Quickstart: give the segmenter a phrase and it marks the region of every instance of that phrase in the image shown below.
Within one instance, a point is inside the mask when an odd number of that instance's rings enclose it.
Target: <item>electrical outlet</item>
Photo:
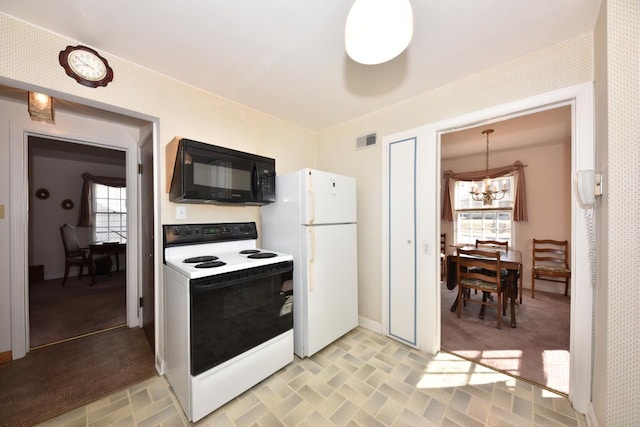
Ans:
[[[186,206],[176,206],[176,218],[179,219],[186,219],[187,215],[186,208]]]

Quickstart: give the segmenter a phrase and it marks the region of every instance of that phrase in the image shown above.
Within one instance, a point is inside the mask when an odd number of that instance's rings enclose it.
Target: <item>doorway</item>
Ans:
[[[140,300],[141,293],[138,260],[140,256],[140,239],[145,237],[141,235],[139,218],[140,206],[139,192],[141,187],[138,163],[140,156],[141,139],[153,134],[154,127],[150,121],[56,99],[56,125],[31,121],[24,117],[26,92],[0,86],[0,99],[6,94],[14,98],[2,105],[7,114],[10,131],[10,175],[13,181],[10,190],[11,201],[11,265],[11,305],[16,309],[11,312],[11,339],[13,360],[25,356],[29,348],[29,312],[26,289],[28,280],[28,202],[26,198],[28,192],[28,158],[27,151],[29,135],[84,143],[95,147],[117,149],[126,153],[126,181],[131,184],[127,192],[128,232],[126,258],[126,323],[128,327],[139,327],[141,315]],[[153,212],[157,212],[157,200],[153,197]],[[155,195],[155,188],[144,190]],[[158,228],[155,216],[150,221]],[[153,252],[160,250],[154,242]],[[60,239],[59,234],[55,239],[59,245]],[[155,296],[150,296],[148,300],[153,301]]]
[[[418,309],[415,316],[417,343],[416,347],[433,354],[440,351],[441,334],[440,251],[440,213],[443,205],[438,195],[441,184],[440,155],[441,134],[481,123],[490,123],[564,105],[571,105],[571,176],[581,169],[593,169],[595,164],[593,125],[594,118],[593,87],[592,83],[585,83],[490,108],[428,125],[382,138],[385,145],[383,168],[383,241],[387,242],[383,248],[383,276],[382,284],[383,330],[388,333],[389,311],[389,293],[393,291],[394,278],[389,276],[389,218],[386,214],[389,208],[388,155],[388,147],[391,143],[413,137],[417,137],[419,150],[416,156],[415,176],[420,194],[431,194],[431,196],[417,199],[417,231],[416,254],[418,262],[416,284],[416,297]],[[593,290],[590,277],[591,265],[589,255],[589,230],[592,225],[588,223],[577,201],[572,181],[571,188],[571,267],[572,273],[571,336],[570,349],[571,363],[569,399],[577,411],[586,413],[590,402]]]
[[[124,255],[126,248],[126,200],[121,200],[126,193],[126,188],[116,188],[96,199],[103,208],[92,210],[97,216],[90,227],[78,224],[82,204],[83,174],[102,177],[112,177],[125,181],[126,155],[124,151],[87,145],[82,143],[30,135],[28,139],[29,213],[28,235],[29,279],[29,345],[31,349],[106,330],[126,324],[126,259]],[[101,255],[96,248],[93,278],[88,269],[89,245],[104,240],[117,243],[118,250]],[[61,227],[64,223],[69,225],[82,251],[73,254],[67,259],[62,242]],[[98,222],[102,225],[96,230],[108,230],[109,234],[93,232]]]
[[[495,309],[488,310],[483,320],[479,319],[479,305],[471,304],[462,308],[460,320],[450,309],[457,297],[457,287],[451,290],[446,286],[453,287],[456,281],[441,284],[441,349],[563,394],[569,394],[570,350],[570,309],[571,295],[564,297],[564,289],[551,282],[536,282],[537,288],[545,290],[537,293],[535,299],[531,299],[531,247],[533,238],[571,241],[571,105],[564,105],[504,120],[479,124],[441,134],[441,172],[450,171],[456,174],[474,171],[483,172],[488,161],[488,169],[506,166],[519,162],[525,165],[527,221],[516,221],[511,218],[512,211],[500,211],[501,206],[511,206],[507,201],[514,196],[512,189],[504,197],[489,204],[470,202],[466,193],[458,197],[464,187],[454,183],[449,187],[455,200],[452,213],[452,221],[441,219],[441,232],[447,234],[450,245],[475,244],[475,239],[508,240],[508,249],[522,257],[522,268],[519,280],[522,287],[521,303],[517,307],[518,328],[509,328],[508,317],[503,318],[503,329],[495,329]],[[488,156],[486,150],[486,137],[482,132],[491,128]],[[447,254],[452,255],[456,249],[449,245]],[[455,272],[451,272],[449,279],[455,278]],[[505,178],[497,178],[498,184]]]

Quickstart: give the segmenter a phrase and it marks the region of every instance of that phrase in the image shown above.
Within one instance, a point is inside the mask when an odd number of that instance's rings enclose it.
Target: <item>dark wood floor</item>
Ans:
[[[24,358],[0,364],[0,426],[31,426],[65,413],[156,375],[153,351],[141,328],[121,327],[104,332],[32,350]]]
[[[0,426],[31,426],[60,415],[156,375],[153,351],[142,330],[123,326],[126,322],[126,271],[119,271],[107,276],[101,276],[95,285],[90,286],[90,278],[86,276],[80,279],[70,277],[65,287],[61,286],[62,279],[57,279],[31,283],[29,288],[30,304],[30,352],[22,359],[0,364]]]

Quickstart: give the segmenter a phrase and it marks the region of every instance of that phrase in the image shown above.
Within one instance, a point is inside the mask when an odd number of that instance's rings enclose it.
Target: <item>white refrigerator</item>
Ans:
[[[276,202],[261,207],[262,222],[261,245],[266,249],[292,254],[294,262],[293,280],[294,300],[293,308],[294,318],[294,352],[300,357],[309,357],[357,326],[358,322],[356,191],[355,178],[311,169],[303,169],[296,172],[276,177]]]

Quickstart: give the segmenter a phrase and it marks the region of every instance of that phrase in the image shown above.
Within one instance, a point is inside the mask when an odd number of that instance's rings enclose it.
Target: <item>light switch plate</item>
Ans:
[[[186,211],[186,206],[176,206],[176,218],[179,219],[186,219],[187,214]]]

